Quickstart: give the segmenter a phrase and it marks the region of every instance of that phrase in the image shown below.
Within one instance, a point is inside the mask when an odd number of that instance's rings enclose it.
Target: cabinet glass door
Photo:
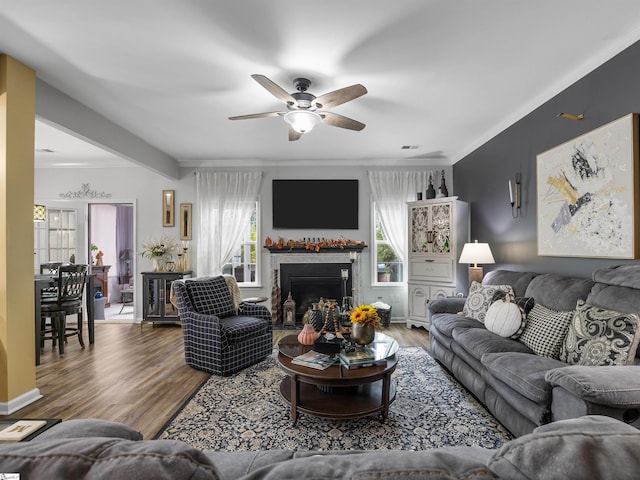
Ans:
[[[430,253],[431,249],[432,233],[430,227],[430,218],[431,206],[418,206],[411,208],[411,253],[415,254]]]
[[[433,237],[432,252],[434,253],[447,254],[451,252],[451,244],[450,240],[451,234],[451,204],[442,204],[432,206],[432,221]]]

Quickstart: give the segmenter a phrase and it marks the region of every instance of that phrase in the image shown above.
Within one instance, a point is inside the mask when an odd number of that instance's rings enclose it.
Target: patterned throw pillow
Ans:
[[[569,328],[569,323],[573,317],[574,311],[566,311],[560,312],[549,309],[539,304],[535,304],[529,313],[527,317],[525,328],[520,337],[519,341],[534,351],[537,355],[552,358],[558,360],[560,356],[560,352]]]
[[[493,300],[495,293],[500,290],[514,295],[512,287],[509,285],[483,285],[475,281],[473,281],[469,290],[469,294],[465,302],[463,309],[463,314],[464,316],[478,320],[483,323],[485,318],[486,313]]]
[[[235,312],[231,295],[224,276],[218,276],[203,279],[193,280],[185,280],[185,285],[194,308],[197,312],[207,315],[214,315],[223,318],[233,315]]]
[[[640,320],[637,314],[626,314],[593,306],[579,300],[565,340],[561,352],[560,360],[573,365],[598,366],[605,366],[633,364],[640,337],[637,333]]]

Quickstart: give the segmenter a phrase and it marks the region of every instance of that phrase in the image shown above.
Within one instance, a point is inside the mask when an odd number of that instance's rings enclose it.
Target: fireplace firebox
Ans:
[[[301,325],[303,315],[312,304],[318,302],[320,298],[337,300],[340,306],[344,295],[352,295],[352,263],[282,263],[280,267],[280,282],[283,300],[287,298],[289,291],[296,305],[295,314],[296,325]]]

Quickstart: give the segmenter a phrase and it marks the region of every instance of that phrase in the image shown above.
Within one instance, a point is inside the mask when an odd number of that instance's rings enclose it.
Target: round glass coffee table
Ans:
[[[387,418],[390,404],[395,400],[396,390],[390,375],[396,370],[398,343],[392,338],[380,332],[376,332],[376,336],[371,346],[375,351],[375,365],[350,369],[338,363],[323,370],[316,369],[292,363],[292,359],[313,349],[313,345],[301,345],[297,340],[297,335],[287,335],[278,344],[278,363],[286,374],[280,384],[281,396],[291,405],[291,420],[295,425],[299,412],[331,419],[350,419],[377,414],[381,415],[383,422]]]

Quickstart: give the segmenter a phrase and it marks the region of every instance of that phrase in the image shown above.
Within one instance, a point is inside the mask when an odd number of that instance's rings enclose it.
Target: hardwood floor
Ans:
[[[159,326],[132,324],[102,324],[96,323],[96,343],[83,349],[75,338],[69,338],[63,358],[48,343],[41,355],[41,365],[37,367],[37,387],[45,397],[12,414],[12,418],[59,418],[66,420],[77,418],[98,418],[125,423],[142,432],[146,439],[152,438],[208,377],[206,373],[185,365],[181,327],[175,325]],[[407,329],[404,324],[392,324],[385,332],[392,336],[403,346],[429,346],[428,332],[421,328]],[[274,330],[274,346],[283,336],[294,333],[290,330]]]

